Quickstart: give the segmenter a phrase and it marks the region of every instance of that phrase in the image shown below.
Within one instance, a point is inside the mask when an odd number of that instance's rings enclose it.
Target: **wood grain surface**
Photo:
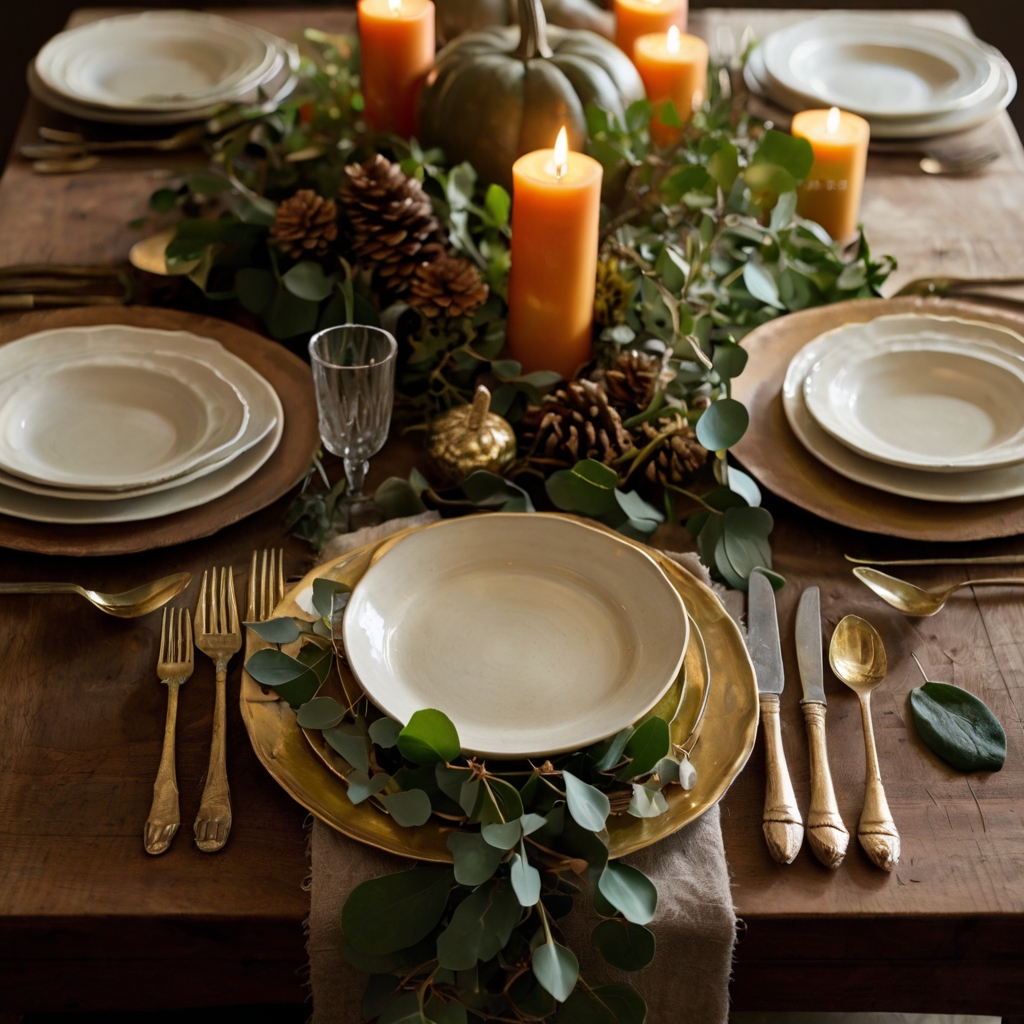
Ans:
[[[889,875],[874,868],[855,844],[834,873],[818,863],[806,845],[789,867],[771,860],[761,830],[765,780],[762,741],[722,804],[723,831],[742,930],[731,994],[738,1009],[895,1010],[1024,1015],[1024,613],[1010,591],[961,592],[935,619],[905,620],[857,584],[842,556],[910,557],[1024,552],[1020,539],[942,546],[870,535],[825,521],[769,494],[765,503],[775,517],[776,567],[790,582],[777,596],[788,684],[781,698],[781,731],[799,808],[807,815],[810,771],[792,637],[797,599],[804,585],[820,585],[826,639],[844,613],[862,614],[880,630],[888,648],[890,676],[873,698],[879,756],[890,805],[905,846],[901,864]],[[131,1009],[301,1001],[306,864],[302,812],[265,774],[249,747],[237,710],[238,662],[229,671],[228,767],[236,809],[232,836],[224,852],[200,855],[184,829],[168,853],[154,860],[143,852],[142,835],[160,751],[165,693],[154,676],[159,615],[129,623],[106,618],[73,597],[11,598],[0,603],[0,1002],[2,1010]],[[889,288],[924,274],[1024,275],[1024,152],[1005,115],[985,129],[1004,155],[978,179],[925,178],[908,157],[871,157],[863,217],[876,252],[896,253],[901,265]],[[80,177],[40,178],[16,155],[0,181],[0,262],[120,262],[137,235],[125,225],[143,212],[151,189],[196,155],[167,159],[121,158]],[[253,548],[285,542],[288,574],[299,575],[310,566],[308,548],[284,536],[283,499],[211,537],[143,554],[91,560],[0,552],[0,579],[73,579],[102,588],[126,586],[176,570],[231,564],[241,576]],[[966,777],[942,765],[916,738],[906,698],[918,681],[912,650],[935,678],[963,685],[986,700],[1007,728],[1009,758],[1001,773]],[[856,698],[826,672],[828,747],[839,810],[851,832],[861,812],[864,756]],[[207,759],[213,698],[213,667],[203,659],[181,693],[178,741],[179,785],[185,822],[197,808]],[[691,27],[717,45],[731,33],[734,46],[748,22],[760,33],[805,12],[694,11]],[[294,38],[306,24],[335,32],[352,25],[345,11],[237,11],[233,14]],[[370,485],[406,472],[422,456],[416,442],[395,439],[372,463]],[[67,121],[30,104],[21,137],[33,137],[39,123],[68,127]],[[960,569],[908,570],[910,578],[929,585],[963,579]],[[672,551],[693,547],[684,529],[660,530],[655,543]],[[964,30],[959,16],[930,14],[931,22]]]

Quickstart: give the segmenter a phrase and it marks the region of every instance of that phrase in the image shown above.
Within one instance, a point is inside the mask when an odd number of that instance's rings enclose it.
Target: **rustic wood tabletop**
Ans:
[[[820,585],[826,638],[843,614],[859,613],[879,627],[888,648],[890,675],[873,700],[882,776],[903,842],[902,861],[891,875],[875,869],[855,844],[837,873],[823,869],[805,848],[787,868],[770,859],[761,832],[764,777],[762,742],[722,803],[723,830],[741,929],[732,994],[737,1009],[893,1010],[1024,1015],[1024,610],[1010,591],[962,592],[934,619],[908,620],[873,597],[852,576],[843,554],[889,558],[1024,551],[1018,539],[956,547],[954,551],[841,529],[768,495],[765,503],[775,516],[776,568],[790,580],[777,601],[789,684],[782,697],[783,736],[799,804],[806,814],[810,778],[793,639],[796,602],[804,585]],[[215,857],[201,854],[184,831],[166,855],[153,859],[143,852],[142,833],[160,752],[165,695],[154,674],[159,616],[125,622],[104,617],[76,597],[3,598],[0,611],[0,1003],[3,1010],[135,1009],[298,1002],[305,998],[303,920],[308,910],[305,812],[271,781],[252,753],[237,708],[239,661],[229,674],[228,764],[236,814],[230,843]],[[872,156],[862,217],[875,251],[900,258],[889,291],[921,275],[1024,276],[1024,151],[1005,113],[980,132],[1003,154],[977,178],[927,178],[908,157]],[[15,154],[0,181],[0,264],[119,262],[139,235],[128,227],[162,179],[203,159],[195,153],[113,159],[80,176],[42,177]],[[285,535],[286,499],[209,539],[139,555],[99,559],[50,558],[7,551],[0,555],[0,580],[72,580],[110,591],[167,573],[230,564],[241,574],[254,548],[285,544],[288,573],[301,575],[312,562],[308,548]],[[1001,773],[968,777],[943,766],[920,742],[909,719],[907,693],[920,682],[912,651],[937,679],[958,683],[983,697],[1006,727],[1009,756]],[[826,672],[828,742],[839,807],[852,833],[862,806],[864,759],[857,699]],[[178,733],[179,784],[185,821],[198,805],[207,758],[213,703],[213,668],[202,658],[181,694]],[[351,14],[340,10],[234,10],[230,14],[295,39],[306,25],[337,32],[351,27]],[[752,26],[759,34],[806,12],[694,11],[692,28],[716,45]],[[372,464],[370,488],[388,475],[405,475],[420,455],[413,441],[393,441]],[[23,119],[19,142],[35,138],[38,125],[66,126],[66,120],[32,101]],[[693,547],[684,530],[664,527],[654,542],[667,550]],[[927,584],[964,578],[961,569],[918,570],[913,578]],[[957,14],[925,14],[940,25],[966,27]]]

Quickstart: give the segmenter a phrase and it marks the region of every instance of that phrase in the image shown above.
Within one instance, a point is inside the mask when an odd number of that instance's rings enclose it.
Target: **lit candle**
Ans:
[[[829,110],[809,110],[797,113],[792,117],[791,134],[808,140],[814,152],[814,162],[808,178],[799,188],[797,210],[800,216],[817,222],[837,241],[845,242],[855,233],[858,223],[870,132],[869,123],[861,117],[834,107]]]
[[[681,129],[663,124],[658,116],[665,102],[671,100],[684,124],[703,101],[707,78],[708,46],[703,40],[695,36],[682,34],[674,24],[666,32],[643,35],[636,40],[634,50],[634,61],[643,81],[655,114],[651,127],[652,138],[659,144],[666,145],[678,139]]]
[[[554,149],[537,150],[520,157],[513,165],[512,243],[507,337],[513,357],[521,363],[525,373],[549,368],[569,379],[591,356],[593,311],[598,250],[600,196],[603,170],[599,163],[585,154],[569,151],[565,127],[560,130]]]
[[[435,55],[435,8],[431,0],[358,0],[358,15],[361,56],[361,81],[367,119],[376,131],[392,131],[405,138],[416,133],[415,106],[420,85],[432,66]]]
[[[615,0],[616,25],[615,44],[632,59],[634,55],[634,45],[637,39],[646,34],[666,32],[674,24],[680,31],[685,32],[687,26],[688,0]]]

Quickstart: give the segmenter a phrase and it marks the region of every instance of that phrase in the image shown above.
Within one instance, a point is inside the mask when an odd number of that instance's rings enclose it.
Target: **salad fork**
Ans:
[[[226,765],[226,672],[229,659],[241,649],[241,633],[237,611],[233,573],[230,567],[214,568],[204,573],[195,618],[196,647],[214,661],[216,673],[216,694],[209,766],[200,808],[194,826],[196,843],[202,852],[217,852],[227,843],[232,821]]]
[[[263,622],[273,617],[274,610],[284,596],[283,548],[253,550],[248,583],[248,600],[245,624]],[[246,671],[242,674],[242,692],[245,700],[259,702],[273,702],[278,699],[275,691],[257,683]],[[246,660],[258,651],[271,646],[251,629],[246,629],[245,656]]]
[[[167,850],[180,825],[180,818],[175,766],[175,739],[178,692],[181,685],[192,675],[194,664],[191,620],[188,610],[179,608],[175,620],[175,609],[164,609],[163,613],[157,671],[158,678],[169,687],[163,748],[154,790],[153,800],[144,831],[145,850],[156,856]]]

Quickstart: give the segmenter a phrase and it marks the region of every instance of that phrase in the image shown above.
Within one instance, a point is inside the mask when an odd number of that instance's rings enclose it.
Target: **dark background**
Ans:
[[[82,6],[177,8],[252,6],[296,6],[281,0],[224,0],[201,2],[155,0],[145,3],[119,3],[115,0],[13,0],[0,0],[4,16],[6,42],[0,67],[0,95],[8,97],[0,110],[0,153],[6,154],[27,95],[24,68],[47,39],[62,29],[71,11]],[[929,9],[944,7],[959,10],[967,16],[978,36],[1001,49],[1019,74],[1024,73],[1024,2],[1020,0],[964,0],[951,4],[936,0],[904,0],[897,5],[900,9]],[[880,0],[846,0],[839,4],[825,4],[818,0],[740,0],[730,3],[690,0],[692,8],[711,7],[765,7],[817,9],[825,8],[892,9],[894,5]],[[1020,131],[1024,127],[1024,98],[1018,95],[1009,109]],[[351,6],[347,4],[318,4],[306,0],[300,6]]]

